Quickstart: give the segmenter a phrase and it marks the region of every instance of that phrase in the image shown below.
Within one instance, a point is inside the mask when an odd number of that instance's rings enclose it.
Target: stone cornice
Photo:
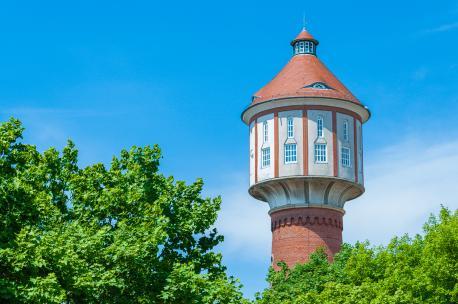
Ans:
[[[271,214],[271,231],[282,228],[282,227],[295,225],[296,226],[304,226],[321,225],[333,227],[338,229],[342,231],[343,229],[342,213],[334,210],[329,209],[315,208],[302,208],[298,209],[288,209],[283,211],[279,211]]]

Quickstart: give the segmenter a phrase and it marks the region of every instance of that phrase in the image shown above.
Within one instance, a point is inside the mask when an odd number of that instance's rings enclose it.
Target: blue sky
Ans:
[[[108,161],[123,148],[158,143],[163,150],[162,172],[190,182],[199,177],[205,178],[207,195],[221,194],[224,202],[218,226],[227,238],[221,249],[230,273],[241,278],[248,296],[267,285],[264,280],[270,257],[270,232],[266,206],[248,197],[248,129],[240,120],[240,113],[248,105],[251,95],[270,80],[291,57],[290,41],[300,32],[305,11],[308,30],[320,41],[318,56],[372,112],[372,118],[364,127],[366,183],[366,194],[348,205],[343,239],[350,242],[367,239],[376,244],[385,243],[395,234],[419,232],[429,213],[437,211],[441,203],[457,209],[458,203],[452,192],[458,171],[458,1],[418,1],[409,3],[398,1],[326,1],[252,2],[235,0],[230,2],[210,1],[80,1],[72,3],[60,1],[17,1],[0,4],[0,116],[3,121],[12,116],[20,118],[27,128],[25,139],[43,149],[50,146],[62,147],[69,137],[79,146],[81,165]]]

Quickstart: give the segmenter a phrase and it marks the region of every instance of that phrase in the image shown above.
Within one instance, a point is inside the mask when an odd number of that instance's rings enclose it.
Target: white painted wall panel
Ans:
[[[309,175],[317,175],[322,176],[324,175],[333,176],[333,157],[332,122],[332,112],[330,111],[308,110],[308,135],[309,143],[308,141],[309,153]],[[326,143],[327,147],[327,163],[315,163],[314,156],[314,147],[315,143]],[[319,116],[322,116],[324,121],[324,134],[323,138],[317,138],[317,120]]]
[[[258,181],[260,181],[274,177],[274,161],[275,157],[274,140],[274,113],[263,116],[259,117],[257,121],[258,125],[257,127],[258,135],[258,164],[256,164],[258,167]],[[270,146],[270,166],[264,168],[261,166],[262,162],[262,149]],[[263,129],[263,124],[266,120],[268,124],[268,140],[264,142]]]
[[[302,111],[298,110],[295,111],[291,111],[279,112],[278,114],[279,142],[278,140],[279,148],[279,176],[303,175],[303,148],[303,143]],[[285,164],[284,152],[284,148],[285,144],[296,144],[297,159],[296,163]],[[288,117],[293,117],[294,133],[294,138],[290,139],[287,138],[287,121]]]

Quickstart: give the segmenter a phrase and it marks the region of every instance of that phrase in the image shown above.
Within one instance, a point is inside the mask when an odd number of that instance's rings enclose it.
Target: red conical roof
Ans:
[[[317,45],[318,43],[318,42],[304,27],[302,30],[297,36],[291,43],[292,46],[295,42],[302,40],[307,40],[314,41]]]
[[[264,87],[254,94],[253,104],[274,99],[296,97],[315,97],[334,98],[346,100],[360,104],[359,100],[339,81],[315,55],[311,54],[298,54],[293,56],[284,68]],[[309,40],[315,39],[304,29],[294,41],[306,39]]]

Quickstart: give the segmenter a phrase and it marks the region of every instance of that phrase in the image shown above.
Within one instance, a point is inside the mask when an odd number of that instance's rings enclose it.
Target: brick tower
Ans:
[[[290,266],[307,261],[310,254],[323,245],[331,260],[334,254],[339,251],[342,240],[344,206],[346,202],[359,196],[364,192],[363,179],[362,125],[370,118],[370,112],[326,67],[317,57],[316,52],[318,41],[304,29],[291,43],[293,50],[293,56],[283,69],[265,86],[253,96],[250,106],[243,111],[242,120],[249,126],[250,140],[250,195],[269,204],[272,234],[272,262],[275,268],[277,262],[284,261]]]

